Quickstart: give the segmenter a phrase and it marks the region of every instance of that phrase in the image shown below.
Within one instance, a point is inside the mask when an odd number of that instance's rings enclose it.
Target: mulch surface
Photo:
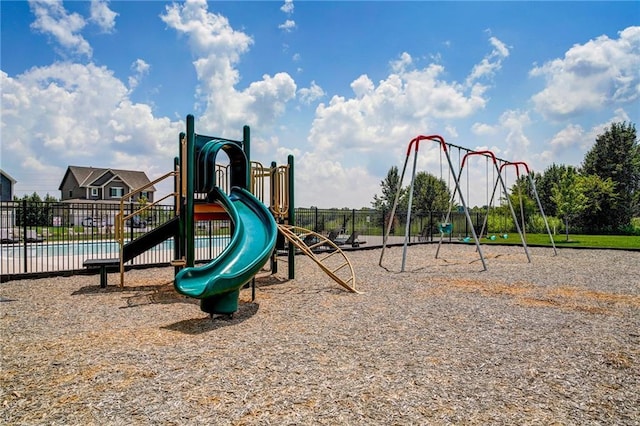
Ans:
[[[636,425],[640,423],[640,252],[561,249],[555,257],[550,249],[530,248],[531,264],[520,247],[483,246],[489,271],[482,271],[473,246],[445,244],[436,260],[434,244],[408,247],[405,271],[400,273],[402,247],[387,248],[380,268],[380,250],[348,252],[361,294],[349,293],[325,276],[313,262],[299,255],[296,259],[296,280],[286,280],[287,265],[281,262],[278,275],[263,274],[257,279],[256,300],[251,301],[251,289],[242,289],[240,309],[233,317],[211,318],[200,310],[198,301],[178,295],[172,288],[173,268],[127,271],[124,290],[117,288],[119,274],[109,275],[109,288],[100,290],[97,275],[8,282],[0,285],[0,423],[10,425],[42,425],[220,424],[224,425],[303,424],[351,425],[484,424]]]

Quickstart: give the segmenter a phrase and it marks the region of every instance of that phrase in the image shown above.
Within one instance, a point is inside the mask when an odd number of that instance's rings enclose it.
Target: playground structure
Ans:
[[[186,132],[179,135],[179,156],[174,159],[174,170],[148,184],[125,195],[120,201],[120,210],[115,219],[115,238],[120,244],[120,259],[95,259],[85,262],[85,266],[100,266],[101,284],[106,286],[106,267],[118,263],[120,267],[120,287],[124,286],[124,264],[136,256],[173,237],[174,259],[171,263],[175,268],[174,288],[183,295],[200,299],[201,310],[210,314],[232,315],[238,309],[239,291],[271,260],[271,273],[277,272],[278,251],[283,251],[288,241],[288,279],[295,279],[295,257],[296,249],[310,257],[335,281],[348,290],[357,293],[352,265],[337,246],[323,236],[295,226],[293,189],[294,163],[293,156],[288,156],[288,165],[278,166],[273,162],[269,169],[256,162],[250,162],[250,128],[244,125],[242,141],[195,134],[194,116],[187,115]],[[203,265],[195,265],[195,241],[196,221],[228,220],[230,231],[229,242],[219,254]],[[125,242],[125,223],[155,205],[170,197],[174,197],[175,216],[135,239]],[[174,191],[161,199],[126,213],[124,207],[150,186],[170,177],[174,179]],[[323,250],[312,250],[303,241],[311,233],[317,237]],[[228,164],[220,164],[221,153],[227,154]],[[265,204],[267,182],[269,189],[269,204]],[[335,259],[340,259],[337,265],[331,264]]]
[[[507,166],[515,166],[517,178],[520,178],[519,166],[523,166],[527,172],[528,181],[550,238],[556,256],[556,247],[533,180],[532,173],[526,163],[520,161],[514,162],[498,159],[493,152],[488,150],[476,151],[446,142],[442,136],[436,135],[419,135],[411,140],[407,149],[405,159],[387,227],[384,234],[379,266],[383,266],[383,257],[398,205],[407,166],[413,151],[413,165],[410,183],[401,271],[405,272],[407,250],[410,236],[411,218],[417,162],[420,141],[431,141],[437,143],[440,156],[440,172],[442,180],[442,154],[444,153],[448,165],[449,175],[453,180],[454,187],[450,197],[448,210],[443,222],[438,225],[440,237],[435,255],[437,259],[446,233],[450,235],[453,231],[453,224],[449,222],[457,195],[473,238],[466,236],[461,240],[466,243],[473,241],[484,271],[488,269],[479,239],[484,235],[490,211],[499,184],[512,217],[529,264],[531,260],[524,235],[525,224],[522,203],[522,194],[519,194],[520,210],[523,224],[520,224],[510,199],[509,192],[506,184],[502,177],[504,170]],[[468,206],[461,187],[461,177],[471,156],[480,156],[485,158],[487,162],[487,205],[482,228],[478,235],[471,219]],[[489,174],[489,160],[493,166],[494,184],[490,201],[488,196]],[[452,148],[458,148],[459,167],[456,173],[450,154]],[[496,240],[495,235],[487,236],[490,240]],[[467,195],[469,190],[467,167]],[[464,157],[460,157],[460,151],[465,151]],[[503,234],[503,238],[507,238],[508,234]]]

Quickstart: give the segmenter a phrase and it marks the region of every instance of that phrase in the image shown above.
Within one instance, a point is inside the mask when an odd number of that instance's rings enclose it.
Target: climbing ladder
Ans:
[[[304,228],[290,225],[278,225],[278,228],[285,238],[303,253],[309,257],[331,278],[340,285],[349,291],[355,293],[361,293],[355,288],[356,284],[355,275],[351,263],[342,250],[333,242],[320,234]]]

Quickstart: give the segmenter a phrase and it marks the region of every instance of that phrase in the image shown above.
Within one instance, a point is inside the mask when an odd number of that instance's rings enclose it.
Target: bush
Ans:
[[[623,233],[629,235],[640,235],[640,217],[636,217],[631,219],[630,225],[626,226],[628,227],[623,228]]]
[[[529,219],[527,225],[527,231],[533,233],[539,233],[546,234],[547,230],[542,215],[538,214],[533,214]],[[547,221],[550,229],[552,233],[559,233],[563,226],[562,220],[552,216],[548,216]]]
[[[515,227],[512,218],[504,215],[498,215],[490,214],[488,218],[487,225],[487,234],[494,233],[515,232]]]

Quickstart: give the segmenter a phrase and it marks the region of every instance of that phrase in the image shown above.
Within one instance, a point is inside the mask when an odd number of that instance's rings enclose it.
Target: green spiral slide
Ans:
[[[201,310],[211,314],[223,314],[230,315],[237,311],[240,289],[249,282],[269,259],[274,249],[278,230],[276,222],[266,206],[245,189],[237,187],[231,189],[229,196],[215,186],[212,196],[218,201],[227,212],[234,225],[230,243],[221,254],[209,263],[202,266],[185,267],[175,275],[174,287],[179,293],[191,297],[201,299]]]

